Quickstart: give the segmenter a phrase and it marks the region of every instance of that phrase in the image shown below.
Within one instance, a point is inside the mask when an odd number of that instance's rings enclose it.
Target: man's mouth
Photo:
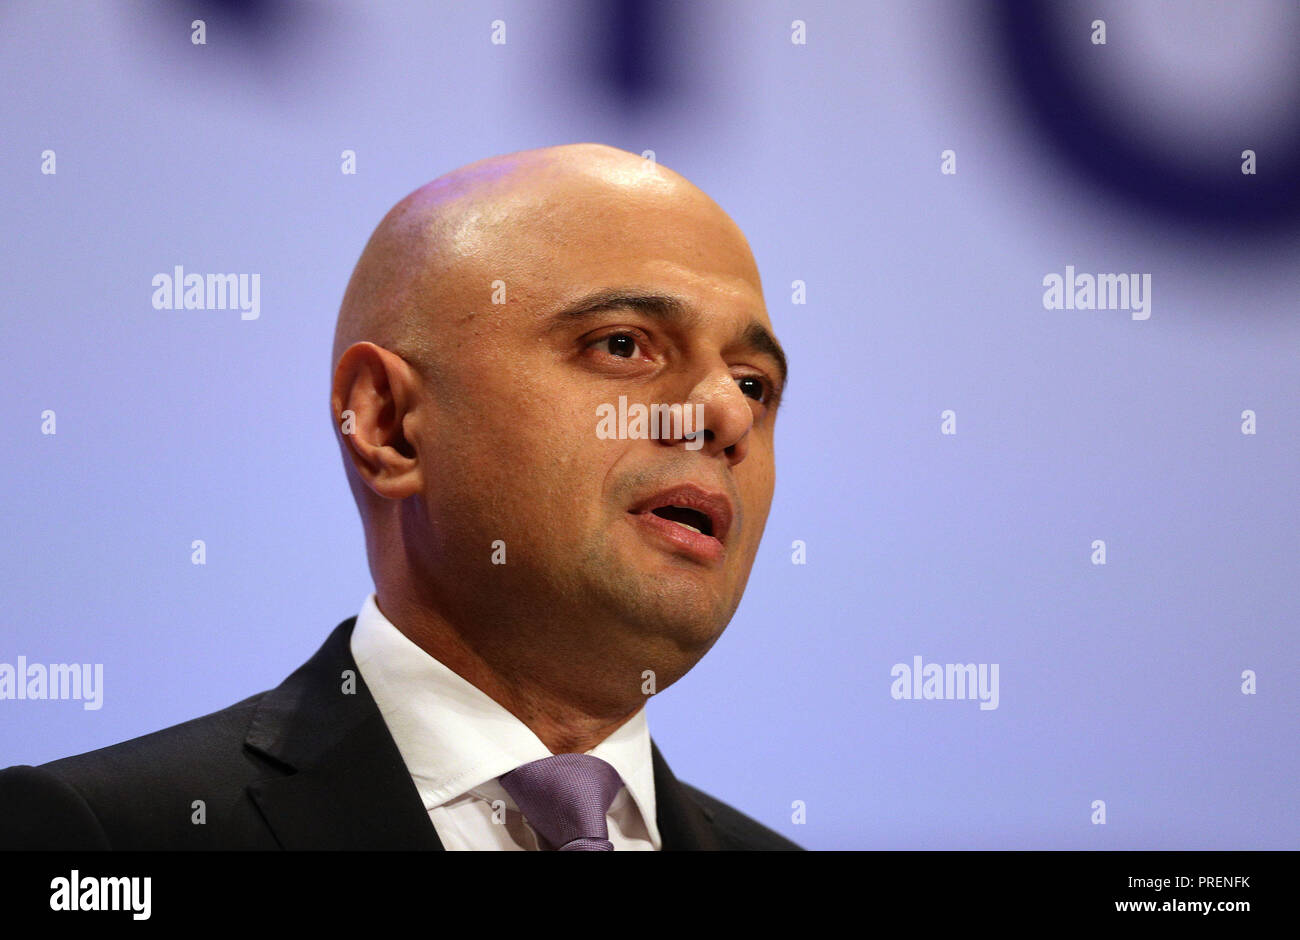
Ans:
[[[678,553],[694,557],[698,560],[717,562],[724,556],[726,540],[732,524],[733,510],[731,501],[722,493],[705,489],[694,484],[684,484],[663,490],[644,500],[628,513],[662,541],[666,541]]]
[[[712,520],[705,514],[697,510],[675,505],[658,507],[650,511],[655,515],[668,520],[695,532],[710,536],[714,535]]]

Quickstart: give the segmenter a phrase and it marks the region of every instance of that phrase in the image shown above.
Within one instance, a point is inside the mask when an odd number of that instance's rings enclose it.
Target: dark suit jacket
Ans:
[[[289,849],[439,850],[443,848],[396,746],[349,651],[354,617],[337,626],[315,655],[275,689],[252,696],[224,710],[110,747],[36,766],[16,766],[0,772],[0,849],[227,850]],[[677,780],[652,741],[657,820],[664,850],[788,850],[800,847],[727,805]],[[355,693],[343,694],[344,670],[355,674]],[[197,800],[203,800],[206,823],[192,822]]]

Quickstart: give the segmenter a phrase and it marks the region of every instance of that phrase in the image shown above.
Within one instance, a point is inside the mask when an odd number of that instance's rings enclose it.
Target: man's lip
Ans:
[[[629,512],[627,518],[634,525],[659,540],[661,545],[670,546],[675,554],[684,554],[697,562],[709,565],[718,565],[725,559],[726,548],[717,538],[692,530],[651,512],[633,513]]]
[[[723,493],[706,489],[694,484],[680,484],[657,492],[629,511],[634,514],[644,514],[665,506],[678,506],[694,510],[709,518],[712,530],[711,537],[725,545],[732,523],[734,512],[731,500]]]

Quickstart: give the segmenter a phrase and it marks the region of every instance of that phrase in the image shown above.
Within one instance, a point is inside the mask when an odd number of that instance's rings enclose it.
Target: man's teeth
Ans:
[[[675,524],[681,526],[699,534],[702,534],[701,530],[697,528],[680,521],[672,520],[668,520]]]

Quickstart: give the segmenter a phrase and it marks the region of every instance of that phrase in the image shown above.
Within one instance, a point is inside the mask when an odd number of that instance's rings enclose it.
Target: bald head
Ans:
[[[717,204],[685,178],[641,157],[603,145],[579,144],[510,154],[467,165],[411,193],[385,216],[363,251],[345,293],[335,333],[332,410],[350,483],[360,509],[381,610],[422,647],[478,685],[520,713],[519,685],[561,710],[579,703],[585,714],[622,715],[642,699],[643,670],[654,669],[660,690],[684,673],[715,641],[740,601],[767,517],[774,482],[773,428],[786,366],[766,313],[758,272],[743,233]],[[629,404],[675,406],[701,418],[690,448],[681,434],[608,436],[597,425],[602,410]],[[686,505],[677,523],[651,512],[670,498]]]
[[[524,151],[484,159],[452,171],[408,194],[387,213],[371,236],[351,276],[337,320],[332,358],[332,372],[344,350],[355,342],[368,341],[397,352],[412,354],[423,366],[446,318],[475,312],[455,307],[454,298],[465,298],[472,309],[490,302],[491,283],[516,268],[521,257],[563,263],[557,249],[566,241],[566,226],[587,226],[612,209],[686,200],[712,211],[720,234],[738,241],[748,258],[748,246],[741,231],[712,199],[679,174],[648,159],[604,144],[580,143]],[[756,286],[760,277],[750,257],[749,262]]]

